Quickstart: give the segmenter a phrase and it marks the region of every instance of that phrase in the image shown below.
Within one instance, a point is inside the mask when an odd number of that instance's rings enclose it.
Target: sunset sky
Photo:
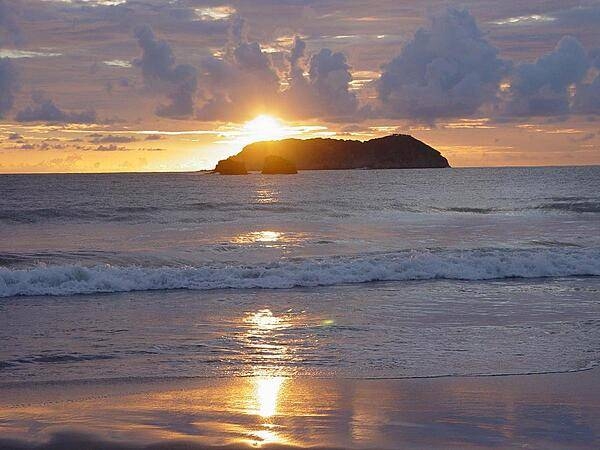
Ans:
[[[393,133],[409,133],[440,150],[454,166],[494,166],[600,164],[600,1],[543,0],[521,1],[440,1],[256,0],[240,1],[162,0],[0,0],[0,173],[45,172],[177,171],[211,169],[216,161],[236,153],[248,142],[266,139],[324,137],[362,140]]]

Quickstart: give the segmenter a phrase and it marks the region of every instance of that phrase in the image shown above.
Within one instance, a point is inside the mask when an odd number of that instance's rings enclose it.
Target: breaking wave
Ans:
[[[280,289],[298,287],[310,287],[379,281],[429,280],[436,279],[467,280],[489,280],[509,278],[531,278],[577,276],[600,276],[600,248],[537,249],[494,249],[410,251],[304,259],[283,259],[272,263],[251,265],[210,264],[203,266],[154,267],[99,265],[44,265],[21,269],[0,268],[0,297],[32,295],[69,295],[154,290],[188,289],[195,290],[260,288],[265,289]]]

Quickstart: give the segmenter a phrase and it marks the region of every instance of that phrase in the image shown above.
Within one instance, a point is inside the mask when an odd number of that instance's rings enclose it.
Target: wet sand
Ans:
[[[3,385],[0,389],[0,449],[101,449],[181,448],[194,449],[217,447],[239,448],[254,447],[277,448],[297,447],[340,448],[477,448],[481,447],[574,448],[599,448],[600,441],[600,368],[574,373],[510,376],[372,380],[265,377],[147,380],[123,380]]]

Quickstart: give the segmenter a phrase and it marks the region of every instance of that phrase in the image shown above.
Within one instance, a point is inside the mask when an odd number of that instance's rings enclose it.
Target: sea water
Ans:
[[[291,176],[221,176],[198,173],[87,175],[2,175],[0,183],[0,383],[124,378],[265,375],[337,377],[414,377],[571,371],[593,367],[600,359],[600,167],[402,170],[307,171]]]

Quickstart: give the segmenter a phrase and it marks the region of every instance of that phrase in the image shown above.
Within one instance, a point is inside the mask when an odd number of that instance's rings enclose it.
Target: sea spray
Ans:
[[[174,289],[205,290],[222,289],[283,289],[297,287],[310,287],[381,281],[399,281],[440,279],[459,280],[489,280],[511,278],[532,278],[578,276],[600,276],[600,248],[519,249],[493,248],[464,250],[408,250],[393,252],[330,257],[281,259],[272,262],[252,265],[212,263],[201,266],[167,266],[161,267],[98,265],[44,265],[18,269],[0,268],[0,297],[32,295],[64,295]]]

